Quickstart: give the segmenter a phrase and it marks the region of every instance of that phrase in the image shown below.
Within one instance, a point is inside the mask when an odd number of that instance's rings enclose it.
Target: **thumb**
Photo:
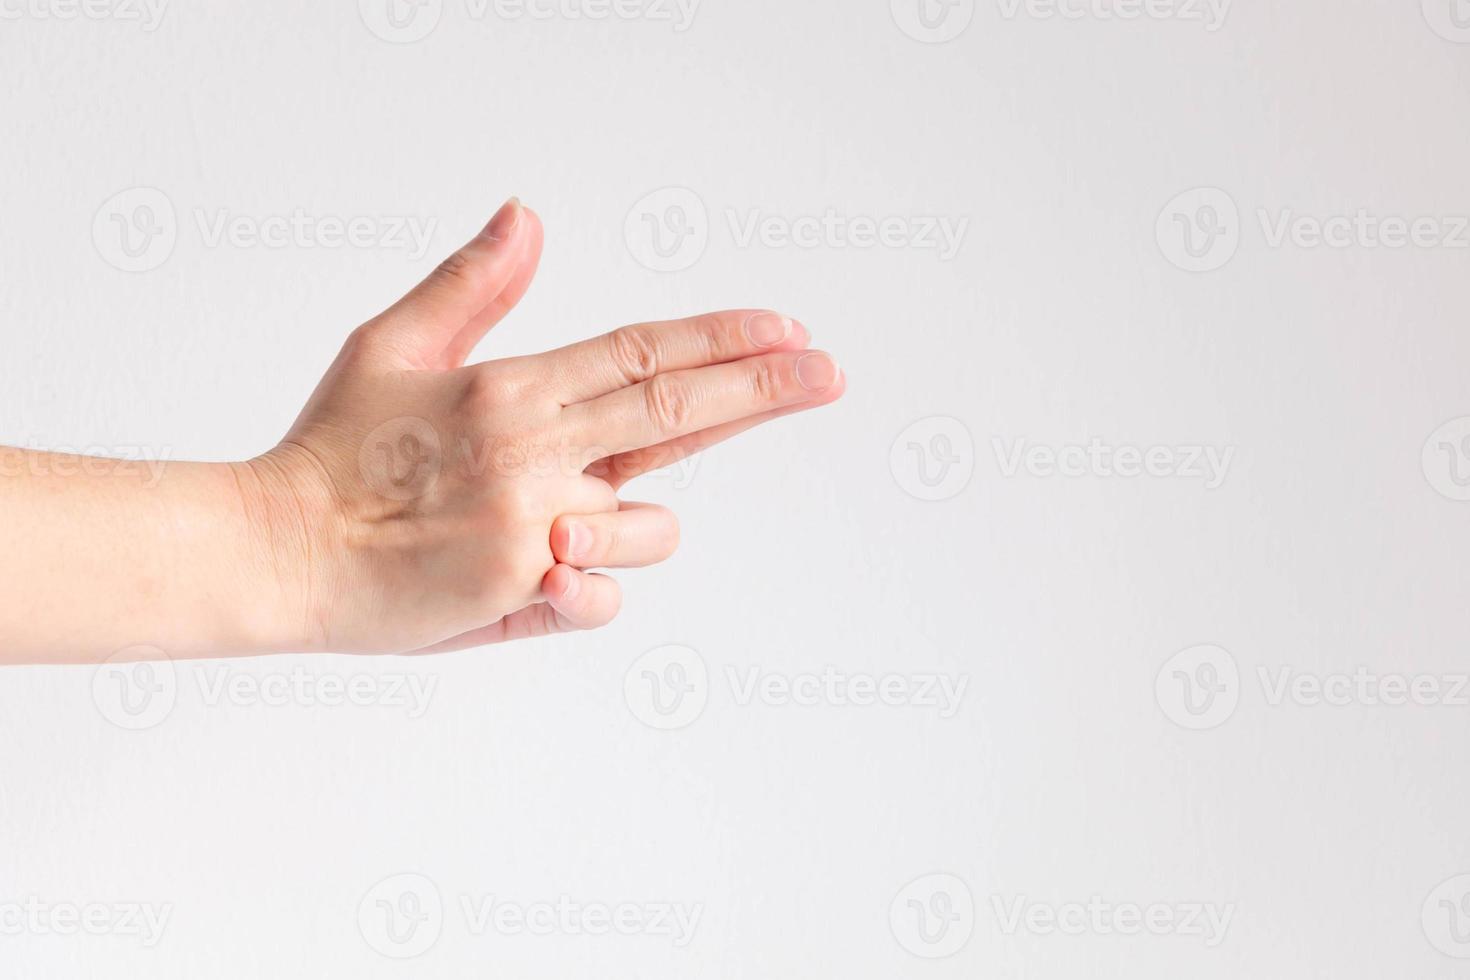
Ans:
[[[393,334],[399,348],[410,352],[424,366],[442,369],[458,368],[487,330],[510,310],[524,293],[534,275],[541,248],[540,221],[514,197],[504,204],[477,235],[443,261],[432,273],[379,318],[380,327]]]

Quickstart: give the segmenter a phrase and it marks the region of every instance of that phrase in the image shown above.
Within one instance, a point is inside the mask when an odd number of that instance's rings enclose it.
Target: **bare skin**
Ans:
[[[830,403],[842,395],[846,380],[830,355],[807,349],[809,334],[800,323],[771,311],[747,309],[629,327],[541,355],[464,364],[483,336],[511,311],[530,285],[541,254],[543,230],[537,214],[512,200],[475,237],[393,307],[352,332],[292,429],[275,449],[241,464],[169,463],[159,470],[134,464],[19,450],[0,450],[0,663],[95,663],[110,657],[210,657],[292,652],[396,653],[435,652],[604,625],[618,613],[622,595],[614,579],[588,569],[642,566],[667,559],[678,543],[678,524],[667,508],[618,500],[622,484],[770,419]]]

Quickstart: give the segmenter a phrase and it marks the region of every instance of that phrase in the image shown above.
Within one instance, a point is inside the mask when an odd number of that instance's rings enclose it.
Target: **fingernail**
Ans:
[[[815,391],[827,389],[838,379],[838,368],[835,362],[829,355],[819,352],[803,354],[796,362],[796,374],[798,382],[806,389]]]
[[[518,197],[512,197],[503,205],[491,219],[486,228],[486,234],[492,241],[503,241],[510,237],[519,222],[522,210],[522,206]]]
[[[562,600],[567,601],[574,599],[580,590],[580,583],[578,574],[575,571],[571,571],[567,577],[567,584],[562,594]]]
[[[568,558],[575,559],[584,555],[591,546],[591,535],[589,529],[579,523],[571,522],[568,525],[568,542],[567,546]]]
[[[774,313],[765,312],[753,314],[745,320],[744,329],[747,337],[755,347],[769,347],[780,343],[790,336],[792,325],[791,318]]]

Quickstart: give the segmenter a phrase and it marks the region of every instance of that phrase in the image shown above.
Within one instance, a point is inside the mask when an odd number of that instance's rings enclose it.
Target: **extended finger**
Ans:
[[[712,313],[683,319],[636,324],[535,357],[535,370],[547,371],[555,379],[552,388],[564,405],[582,401],[648,380],[656,374],[726,362],[764,352],[805,348],[810,338],[804,325],[782,314],[764,310],[745,309]]]
[[[463,330],[505,290],[519,270],[529,223],[518,200],[513,198],[503,205],[476,236],[448,257],[427,277],[377,320],[380,332],[392,333],[400,345],[426,367],[449,368],[458,366],[448,353]]]
[[[827,353],[810,351],[767,354],[713,366],[659,374],[647,381],[562,410],[562,418],[567,430],[581,445],[605,447],[609,455],[658,444],[708,428],[824,397],[840,380],[840,370]]]
[[[550,539],[552,552],[557,561],[582,569],[597,567],[641,567],[664,561],[675,552],[679,539],[679,523],[672,511],[659,505],[627,502],[617,512],[560,516],[552,525]]]
[[[705,429],[652,446],[640,448],[601,459],[589,466],[586,473],[606,481],[615,491],[634,478],[671,465],[764,423],[789,415],[819,407],[836,400],[845,392],[846,380],[844,376],[819,396],[808,401],[765,412]]]
[[[475,347],[493,327],[501,321],[519,302],[528,290],[536,274],[543,249],[544,229],[538,214],[532,208],[524,208],[522,217],[525,227],[518,232],[521,239],[521,251],[519,263],[505,287],[458,332],[446,348],[445,357],[450,366],[459,366],[465,362]]]

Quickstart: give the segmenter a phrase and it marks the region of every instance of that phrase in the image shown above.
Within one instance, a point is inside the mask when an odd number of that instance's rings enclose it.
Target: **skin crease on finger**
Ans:
[[[0,477],[0,495],[11,518],[0,527],[0,546],[15,554],[52,556],[0,584],[0,644],[11,662],[97,661],[124,651],[128,658],[230,656],[285,652],[435,652],[606,624],[618,613],[623,596],[616,580],[588,569],[636,567],[665,560],[678,544],[678,521],[667,509],[617,499],[625,482],[765,422],[834,402],[845,391],[845,378],[831,355],[810,349],[810,333],[800,320],[755,307],[629,326],[542,354],[465,363],[531,286],[543,250],[544,230],[538,214],[512,198],[474,237],[390,308],[353,331],[285,437],[277,447],[244,463],[175,463],[149,487],[114,477],[56,479],[57,461],[17,450],[34,465]],[[97,583],[98,598],[81,617],[67,599],[78,576]]]

